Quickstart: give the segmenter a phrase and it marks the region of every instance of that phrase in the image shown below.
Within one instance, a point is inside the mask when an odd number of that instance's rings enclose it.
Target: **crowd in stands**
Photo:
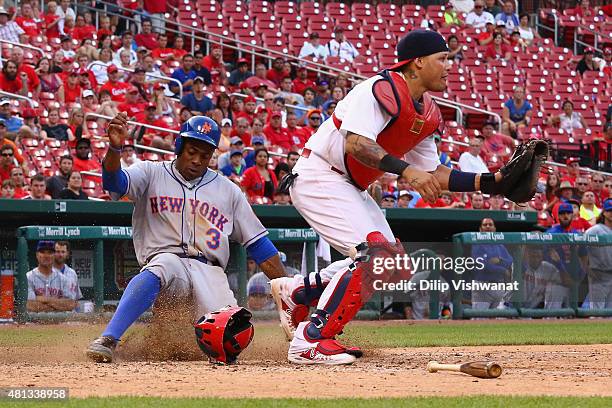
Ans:
[[[226,49],[213,43],[190,46],[189,40],[165,28],[158,2],[134,2],[133,22],[87,7],[72,8],[70,1],[46,2],[21,1],[16,7],[0,8],[0,39],[11,43],[1,43],[3,60],[0,87],[2,91],[29,97],[39,104],[34,108],[14,97],[0,99],[0,178],[3,198],[109,199],[100,186],[100,161],[105,151],[104,130],[107,118],[125,110],[139,125],[132,127],[132,139],[123,147],[122,166],[129,166],[137,161],[171,159],[173,154],[141,149],[136,145],[172,151],[177,130],[191,115],[210,115],[222,128],[221,142],[210,166],[239,184],[252,203],[290,205],[289,196],[276,193],[278,182],[294,165],[303,146],[357,81],[347,74],[323,75],[312,71],[308,65],[280,56],[268,63],[260,58],[229,57]],[[517,14],[513,1],[477,0],[470,2],[453,1],[426,14],[420,6],[410,5],[422,19],[418,25],[438,30],[447,36],[453,65],[448,92],[459,94],[466,81],[458,70],[465,68],[474,79],[475,58],[495,69],[495,84],[507,93],[496,110],[501,118],[501,124],[486,117],[483,125],[466,129],[451,120],[446,133],[436,136],[442,163],[469,171],[495,171],[511,155],[517,140],[533,134],[535,124],[568,132],[590,128],[588,158],[581,163],[602,162],[609,167],[611,131],[609,108],[603,126],[594,129],[594,117],[572,98],[556,99],[556,111],[547,108],[542,118],[543,101],[533,96],[535,77],[523,83],[503,73],[507,62],[517,64],[543,43],[527,14]],[[386,177],[369,188],[382,207],[433,207],[448,208],[535,209],[544,225],[555,220],[554,206],[564,199],[560,192],[541,193],[526,207],[518,207],[498,197],[445,192],[434,205],[423,202],[405,180]],[[309,27],[294,55],[336,66],[339,61],[363,68],[368,59],[384,65],[382,54],[377,56],[375,37],[369,50],[346,22],[325,29]],[[605,86],[612,72],[612,48],[607,47],[601,55],[587,48],[581,57],[568,62],[582,76],[587,71],[600,71],[594,103],[609,103],[610,92]],[[598,206],[610,191],[602,185],[611,181],[609,177],[586,172]],[[542,183],[552,180],[574,183],[578,174],[570,168],[552,168]],[[584,191],[573,195],[578,204],[596,213]],[[582,13],[599,13],[582,2]],[[448,143],[448,139],[464,142],[467,146]],[[474,80],[475,92],[485,90]],[[561,152],[556,159],[574,156]],[[40,191],[41,177],[47,189]]]

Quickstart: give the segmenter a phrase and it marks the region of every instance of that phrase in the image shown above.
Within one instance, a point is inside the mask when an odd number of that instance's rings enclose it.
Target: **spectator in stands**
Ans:
[[[65,20],[67,17],[72,19],[74,21],[76,18],[76,14],[74,10],[70,6],[70,0],[60,0],[59,6],[56,10],[56,14],[61,18],[58,24],[60,34],[65,35],[64,25],[65,27]]]
[[[100,85],[104,85],[108,80],[108,76],[107,69],[112,65],[112,51],[107,48],[100,50],[98,58],[96,61],[92,61],[86,68],[93,73],[96,81]]]
[[[253,73],[249,71],[249,64],[247,58],[240,58],[237,62],[236,68],[230,74],[229,78],[228,83],[233,86],[238,86],[240,83],[253,76]]]
[[[487,62],[502,59],[508,61],[512,58],[511,49],[503,42],[504,36],[500,33],[496,32],[493,36],[493,41],[487,48],[485,52],[485,57]]]
[[[576,178],[574,185],[575,184],[577,191],[578,199],[581,200],[583,195],[586,191],[590,190],[590,183],[589,178],[583,175],[581,175]]]
[[[272,68],[269,69],[266,74],[266,79],[273,82],[275,84],[275,88],[279,88],[281,83],[282,79],[290,75],[284,69],[284,59],[280,57],[274,59],[272,64]]]
[[[496,32],[496,25],[492,23],[488,22],[487,22],[485,26],[485,30],[481,33],[477,37],[479,45],[483,46],[491,44],[493,41],[493,36]]]
[[[201,59],[201,65],[206,68],[210,72],[217,71],[222,78],[226,78],[226,71],[225,64],[223,60],[223,51],[220,45],[214,44],[211,47],[211,53]]]
[[[610,192],[605,189],[604,186],[605,179],[603,175],[599,173],[593,173],[591,180],[591,190],[595,196],[595,205],[601,207],[603,203],[609,196]]]
[[[509,135],[516,139],[518,138],[518,134],[524,127],[528,126],[531,120],[533,106],[525,99],[525,89],[521,86],[515,86],[513,96],[508,101],[504,103],[502,115],[502,130],[504,134]]]
[[[291,171],[287,163],[281,162],[279,162],[276,166],[274,170],[277,180],[281,181],[286,175],[290,174]]]
[[[81,41],[85,39],[94,39],[94,35],[96,34],[96,27],[92,25],[87,23],[84,15],[77,15],[75,22],[75,26],[72,32],[72,37],[77,40]]]
[[[145,108],[147,104],[140,98],[140,94],[138,88],[132,85],[127,91],[125,101],[117,106],[117,109],[122,112],[127,112],[129,117],[133,117],[144,112]]]
[[[447,58],[455,63],[459,64],[464,59],[463,52],[463,48],[460,44],[457,35],[452,35],[448,37],[448,42],[449,52]]]
[[[0,101],[0,120],[4,123],[6,130],[8,134],[4,133],[3,136],[0,136],[0,141],[5,137],[10,137],[14,139],[14,137],[21,129],[23,125],[23,120],[18,117],[13,115],[12,107],[10,100],[6,98],[2,98]],[[5,66],[9,64],[8,61]]]
[[[487,11],[484,10],[484,0],[474,0],[474,9],[468,13],[466,18],[465,23],[475,28],[484,29],[487,23],[495,24],[495,19],[493,15]]]
[[[604,73],[604,75],[608,78],[612,77],[612,46],[608,46],[604,49],[603,58],[598,63],[600,71]]]
[[[120,160],[121,168],[126,168],[141,161],[136,154],[135,147],[131,142],[128,141],[122,146],[121,151],[121,158]]]
[[[70,130],[69,126],[65,124],[60,122],[60,116],[59,109],[52,108],[48,112],[48,119],[47,123],[42,126],[41,137],[43,139],[51,138],[62,141],[72,141],[76,140],[74,133]]]
[[[23,125],[20,129],[17,136],[20,138],[33,138],[37,139],[40,138],[41,127],[39,121],[37,112],[31,108],[24,108],[22,112],[23,121],[24,121]]]
[[[138,62],[138,60],[131,64],[129,52],[124,49],[119,50],[120,58],[119,62],[116,66],[119,68],[120,76],[120,80],[126,82],[128,81],[130,73],[129,71],[135,67]]]
[[[282,127],[282,114],[278,111],[274,111],[271,115],[270,119],[270,123],[263,128],[263,132],[267,139],[271,145],[278,146],[284,149],[289,150],[293,147],[292,141],[290,136],[286,129]]]
[[[482,148],[483,143],[483,139],[479,137],[472,137],[469,141],[469,145],[468,150],[462,153],[459,159],[458,163],[461,171],[465,172],[484,173],[488,173],[489,171],[485,162],[480,156]]]
[[[71,311],[76,308],[78,295],[73,283],[69,277],[53,269],[54,256],[55,252],[55,245],[53,241],[39,241],[36,250],[37,267],[27,273],[28,288],[27,309],[30,312],[44,312]]]
[[[196,77],[196,73],[193,69],[194,57],[190,54],[185,54],[182,58],[182,63],[181,67],[177,69],[173,72],[171,77],[180,81],[183,87],[183,92],[190,92],[192,87],[193,81]],[[179,86],[172,82],[169,85],[171,91],[178,95],[179,92]],[[202,78],[202,84],[204,81]]]
[[[582,129],[587,127],[585,122],[582,116],[579,112],[575,112],[573,103],[568,100],[564,100],[562,107],[563,113],[558,115],[554,115],[549,116],[548,121],[549,126],[555,126],[560,128],[569,133],[572,133],[573,129]]]
[[[40,81],[36,73],[34,68],[28,64],[24,63],[24,50],[20,47],[14,47],[11,52],[10,60],[16,63],[18,75],[25,72],[27,76],[28,91],[32,93],[34,98],[38,98],[40,91]]]
[[[172,150],[174,139],[174,134],[155,129],[148,128],[141,125],[136,138],[139,143],[144,138],[144,143],[159,149]],[[154,102],[149,102],[145,107],[145,111],[142,113],[136,116],[135,120],[140,123],[153,126],[160,128],[168,128],[167,123],[158,116],[158,107]]]
[[[151,54],[153,58],[157,60],[166,61],[174,58],[174,49],[169,47],[168,46],[168,37],[166,33],[159,33],[158,37],[158,41],[157,47],[153,49]]]
[[[60,193],[67,185],[69,176],[72,171],[73,161],[72,157],[69,155],[65,155],[60,158],[59,163],[59,174],[52,176],[47,179],[46,185],[46,189],[53,199],[58,199]]]
[[[98,160],[91,155],[91,143],[90,139],[82,138],[77,141],[75,150],[76,152],[73,162],[72,172],[77,172],[88,171],[101,173],[101,166]],[[93,178],[93,176],[86,176],[87,179],[92,179],[99,183],[100,178]],[[67,186],[70,187],[70,178]]]
[[[112,101],[119,103],[125,102],[125,97],[127,90],[133,86],[129,84],[120,80],[121,75],[117,67],[113,63],[107,67],[108,80],[100,89],[100,93],[103,91],[108,91]]]
[[[589,222],[580,215],[580,199],[571,199],[566,202],[572,205],[573,213],[573,218],[572,222],[571,227],[578,231],[580,233],[582,233],[592,226]],[[558,215],[558,208],[557,213]]]
[[[545,195],[547,203],[551,204],[550,203],[558,199],[557,195],[557,191],[560,185],[560,179],[557,173],[552,173],[548,175],[546,183]]]
[[[276,193],[275,193],[273,201],[274,205],[279,205],[288,206],[292,204],[291,201],[290,195],[287,193],[282,192],[278,192]]]
[[[414,197],[413,196],[408,190],[402,190],[398,192],[397,207],[398,208],[410,208],[410,203]]]
[[[38,77],[40,81],[40,92],[56,93],[61,85],[62,85],[62,81],[56,73],[51,72],[51,63],[49,59],[43,56],[38,62],[36,66],[35,72]]]
[[[143,46],[150,50],[158,48],[159,44],[157,38],[157,34],[152,31],[152,24],[151,20],[142,20],[141,27],[142,31],[134,37],[137,46]]]
[[[589,253],[589,265],[588,274],[589,292],[590,308],[595,309],[612,308],[612,247],[609,245],[603,246],[593,245],[588,247]],[[603,211],[597,219],[597,224],[586,231],[585,235],[590,236],[599,235],[608,236],[612,235],[612,199],[607,199],[603,204]]]
[[[575,183],[576,179],[576,178],[580,176],[580,158],[578,157],[568,157],[566,160],[566,169],[568,173],[566,180],[568,180],[573,184]]]
[[[521,39],[522,39],[526,46],[530,46],[533,42],[535,38],[539,38],[537,31],[533,29],[530,25],[530,18],[528,13],[520,13],[520,22],[518,27],[517,27],[520,34]]]
[[[10,172],[15,166],[15,149],[12,144],[0,144],[0,181],[10,179]],[[12,140],[8,142],[13,143]]]
[[[449,1],[446,5],[443,13],[444,25],[446,27],[459,26],[463,26],[465,23],[461,18],[459,14],[455,9],[453,4]]]
[[[63,105],[72,104],[80,101],[82,90],[79,81],[79,71],[77,68],[73,68],[68,75],[58,90],[57,98],[59,102]]]
[[[589,190],[585,192],[582,196],[580,208],[579,213],[580,217],[588,221],[591,225],[595,225],[598,217],[602,213],[601,209],[596,206],[595,201],[595,193]]]
[[[220,170],[230,164],[230,155],[231,151],[239,150],[239,151],[243,152],[244,147],[244,143],[240,137],[236,136],[231,136],[230,143],[228,151],[218,156],[218,166]],[[246,163],[244,160],[242,165],[246,167]]]
[[[14,197],[15,186],[11,179],[10,178],[2,181],[1,193],[0,198],[9,199],[13,199]]]
[[[574,15],[582,17],[589,16],[594,16],[596,13],[595,9],[591,8],[590,5],[590,0],[577,0],[577,4],[573,11],[574,11]]]
[[[244,162],[242,150],[231,150],[229,156],[230,160],[229,164],[219,170],[224,174],[224,175],[231,178],[234,177],[240,177],[244,174],[246,167],[243,163]]]
[[[90,132],[85,121],[85,115],[82,109],[76,107],[71,110],[68,120],[68,125],[70,130],[74,135],[77,140],[84,137],[90,137]]]
[[[217,96],[216,104],[216,108],[220,110],[222,115],[222,119],[225,118],[232,120],[234,119],[233,111],[231,107],[231,99],[228,94],[224,92],[220,92]]]
[[[76,53],[73,44],[71,36],[63,35],[60,40],[61,42],[60,46],[63,53],[64,59],[69,58],[71,59],[75,57]]]
[[[89,199],[86,193],[82,189],[82,185],[83,179],[81,173],[78,171],[73,171],[70,175],[68,180],[67,187],[60,192],[59,197],[60,199],[81,200],[87,200]]]
[[[13,183],[14,187],[14,193],[13,198],[17,199],[21,199],[25,197],[29,194],[25,182],[24,172],[22,168],[18,167],[13,167],[10,171],[10,178]]]
[[[304,58],[309,57],[316,58],[321,60],[325,60],[328,56],[329,52],[328,48],[321,44],[320,43],[319,33],[311,33],[309,37],[309,41],[305,41],[299,52],[299,58]]]
[[[383,192],[381,199],[379,204],[381,208],[395,208],[396,206],[396,198],[394,194],[390,192]]]
[[[41,174],[35,174],[30,180],[30,193],[22,199],[43,200],[47,200],[52,198],[45,193],[46,188],[45,181],[45,177]]]
[[[485,0],[485,10],[494,16],[495,16],[500,13],[501,13],[502,10],[498,3],[498,0]]]
[[[215,107],[211,99],[205,94],[204,85],[204,79],[198,76],[193,79],[193,92],[190,93],[183,96],[181,100],[181,104],[189,108],[193,115],[203,115],[207,112],[211,110]]]
[[[335,86],[332,90],[331,96],[331,100],[336,102],[336,103],[342,100],[345,96],[345,92],[343,88],[338,86]]]
[[[334,100],[330,100],[325,103],[322,107],[323,121],[332,116],[337,106],[338,102]]]
[[[282,79],[280,86],[280,89],[276,96],[284,99],[287,104],[298,105],[303,103],[303,95],[293,92],[294,86],[292,78],[288,76]]]
[[[453,167],[450,156],[445,152],[441,151],[441,138],[440,134],[436,132],[433,137],[436,146],[440,161],[441,164],[448,167],[452,169]]]
[[[26,96],[28,92],[28,79],[27,74],[23,72],[18,75],[18,68],[16,63],[9,60],[4,65],[2,68],[2,75],[0,75],[0,90],[11,93]]]
[[[590,47],[585,49],[582,59],[577,63],[576,70],[582,75],[587,71],[599,71],[599,66],[596,61],[593,60],[594,54],[594,50]]]
[[[184,48],[184,37],[181,35],[179,35],[175,37],[173,44],[173,59],[176,60],[181,60],[183,56],[187,54],[187,52]]]
[[[121,63],[121,52],[125,50],[130,56],[129,60],[129,64],[135,64],[137,61],[137,56],[135,51],[133,48],[133,34],[129,31],[127,31],[122,34],[121,39],[121,47],[114,53],[113,58],[113,64],[119,66]]]
[[[297,70],[297,77],[293,81],[293,92],[302,95],[304,94],[305,90],[309,88],[314,89],[316,86],[315,82],[308,78],[308,73],[306,67],[299,67]]]
[[[241,118],[236,119],[235,126],[234,130],[232,132],[232,136],[238,136],[248,147],[251,143],[251,136],[249,132],[249,124],[247,119],[241,117]]]
[[[484,138],[484,142],[482,150],[484,154],[495,154],[499,156],[505,156],[511,152],[513,152],[515,147],[514,140],[510,137],[506,135],[498,133],[495,131],[497,123],[491,120],[487,120],[483,125],[481,136]]]
[[[23,43],[27,41],[27,36],[24,30],[14,21],[9,19],[9,14],[7,10],[0,6],[0,39],[11,42],[16,43]]]
[[[499,194],[494,194],[489,197],[489,209],[492,210],[503,210],[503,206],[505,202],[503,195]]]
[[[485,202],[483,194],[480,192],[476,192],[471,195],[470,201],[472,209],[477,210],[484,210],[485,208]]]
[[[21,12],[19,16],[15,17],[15,21],[23,30],[28,38],[31,39],[39,35],[41,26],[34,20],[32,5],[28,2],[23,2],[21,5]]]
[[[515,12],[514,7],[514,2],[510,0],[504,1],[504,3],[502,12],[497,14],[495,17],[496,21],[501,21],[505,23],[505,27],[508,34],[512,33],[515,28],[519,26],[519,20],[518,16]]]
[[[345,60],[352,63],[355,57],[359,56],[359,53],[352,43],[345,39],[344,34],[344,29],[341,27],[336,27],[334,30],[334,37],[328,42],[329,56],[338,57]]]
[[[479,259],[483,260],[484,267],[480,269],[476,268],[473,274],[473,280],[479,282],[510,282],[513,258],[504,245],[498,244],[480,244],[472,246],[471,255],[473,259]],[[476,310],[502,308],[504,308],[504,300],[506,296],[506,291],[498,290],[472,290],[472,308]],[[496,227],[494,221],[490,218],[483,218],[478,231],[492,233],[496,232]]]
[[[212,85],[212,75],[208,68],[202,65],[202,61],[204,60],[204,53],[200,50],[196,50],[194,53],[194,62],[193,69],[197,76],[201,76],[204,80],[205,85]]]
[[[269,158],[269,152],[264,148],[256,149],[255,156],[255,166],[251,167],[245,171],[242,182],[241,184],[250,200],[260,197],[265,197],[272,200],[277,186],[277,180],[274,172],[267,167]]]
[[[266,66],[262,63],[258,63],[255,68],[255,75],[244,80],[242,84],[247,87],[254,90],[260,88],[262,84],[264,86],[270,90],[276,90],[276,85],[271,81],[266,78],[267,71]]]
[[[306,126],[303,127],[306,141],[317,131],[320,126],[322,122],[322,114],[321,110],[317,109],[312,109],[306,114],[307,122]]]
[[[287,157],[286,162],[291,170],[292,170],[297,162],[298,158],[299,160],[300,154],[296,151],[290,151],[287,155]]]

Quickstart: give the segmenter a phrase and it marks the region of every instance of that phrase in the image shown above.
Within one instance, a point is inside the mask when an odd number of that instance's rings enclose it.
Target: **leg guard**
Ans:
[[[367,255],[357,257],[347,270],[338,273],[330,283],[326,291],[333,290],[323,305],[319,301],[318,308],[311,317],[311,321],[305,331],[306,340],[314,340],[331,338],[340,333],[345,325],[353,318],[363,305],[371,296],[374,290],[370,286],[364,287],[364,282],[371,280],[372,260],[377,257],[392,256],[403,253],[403,247],[397,243],[389,243],[381,232],[373,232],[367,235],[367,247],[362,245],[357,249],[362,252],[367,250]]]

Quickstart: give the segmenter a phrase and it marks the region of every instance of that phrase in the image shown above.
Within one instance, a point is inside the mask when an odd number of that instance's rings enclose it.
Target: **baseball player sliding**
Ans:
[[[113,117],[107,131],[110,144],[103,163],[103,186],[117,199],[127,195],[135,204],[132,220],[134,245],[138,261],[143,268],[129,283],[110,322],[100,337],[94,340],[86,350],[87,357],[97,362],[109,362],[113,360],[113,351],[123,334],[134,321],[151,306],[161,292],[176,297],[191,298],[195,306],[195,319],[207,313],[214,312],[221,335],[214,337],[220,342],[231,344],[233,356],[224,356],[224,344],[199,345],[212,348],[211,357],[224,362],[231,361],[250,341],[250,337],[231,332],[234,328],[248,326],[249,312],[238,308],[218,310],[227,306],[236,306],[236,301],[230,288],[224,270],[229,260],[229,238],[240,243],[270,279],[286,276],[277,250],[267,236],[267,231],[259,221],[239,188],[228,179],[208,169],[209,162],[219,142],[220,132],[218,125],[210,118],[201,116],[191,117],[182,127],[175,144],[176,160],[161,162],[144,161],[124,169],[120,167],[121,148],[128,135],[128,118],[125,112]],[[231,318],[244,319],[248,314],[247,322],[229,323]]]
[[[434,31],[416,30],[406,35],[397,45],[398,63],[358,85],[338,104],[334,113],[308,141],[291,175],[286,176],[280,187],[289,190],[293,204],[313,228],[338,251],[346,256],[353,254],[354,261],[341,261],[322,274],[311,274],[306,277],[280,278],[272,281],[272,292],[280,313],[282,326],[291,341],[288,353],[289,361],[300,364],[350,364],[363,354],[360,349],[343,346],[335,338],[368,299],[369,290],[364,284],[369,264],[361,249],[366,248],[369,256],[392,256],[403,252],[378,205],[366,192],[367,187],[386,171],[406,178],[412,187],[427,201],[434,202],[443,189],[458,192],[481,191],[488,194],[503,194],[515,202],[525,202],[534,195],[541,162],[547,157],[547,145],[543,142],[530,142],[519,147],[508,164],[496,173],[475,174],[453,170],[440,164],[432,134],[442,125],[439,109],[427,92],[439,92],[446,88],[448,47],[443,37]],[[316,310],[307,321],[303,321],[310,305],[316,305]]]

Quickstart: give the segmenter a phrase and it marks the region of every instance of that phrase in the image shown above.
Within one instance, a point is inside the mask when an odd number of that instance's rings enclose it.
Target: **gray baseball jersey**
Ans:
[[[128,176],[128,188],[127,195],[135,204],[132,220],[134,246],[138,261],[142,266],[159,253],[178,253],[193,256],[202,256],[225,269],[229,258],[229,238],[246,247],[268,233],[256,216],[240,189],[228,179],[210,169],[199,179],[189,181],[185,180],[178,171],[173,162],[158,162],[144,161],[121,170]]]
[[[52,273],[48,276],[41,273],[37,267],[27,273],[28,289],[28,300],[35,300],[37,296],[43,296],[57,298],[66,298],[74,300],[77,300],[77,292],[71,280],[53,268]]]
[[[75,270],[68,265],[64,264],[62,268],[60,269],[53,267],[53,269],[64,275],[68,279],[69,279],[71,283],[71,290],[75,291],[77,295],[76,300],[83,298],[78,281],[78,276]]]

